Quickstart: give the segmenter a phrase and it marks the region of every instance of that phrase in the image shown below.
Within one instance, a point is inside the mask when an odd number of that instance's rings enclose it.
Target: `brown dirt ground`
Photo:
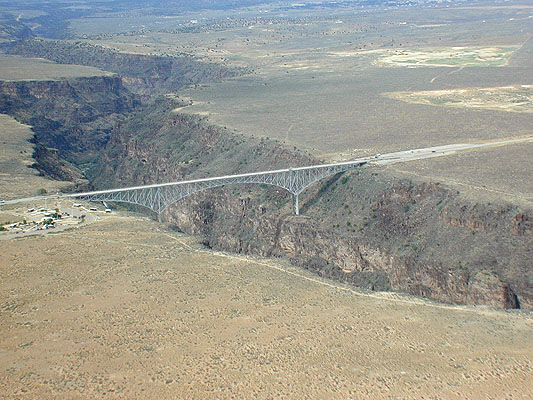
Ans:
[[[533,113],[533,85],[517,85],[515,86],[484,88],[472,88],[445,90],[426,91],[414,92],[402,92],[390,93],[384,94],[388,97],[404,101],[418,104],[435,105],[450,107],[465,108],[486,109],[513,112]]]
[[[98,76],[110,76],[114,74],[96,68],[77,65],[70,65],[58,64],[44,59],[36,58],[28,58],[11,55],[0,54],[0,80],[12,81],[29,80],[49,80]]]
[[[495,47],[463,47],[441,48],[413,49],[402,49],[386,52],[387,53],[376,61],[376,65],[394,67],[429,67],[427,66],[438,67],[473,66],[502,66],[506,65],[508,59],[519,46],[511,46]]]
[[[0,240],[0,399],[79,398],[182,398],[195,399],[218,398],[440,398],[532,398],[533,329],[531,315],[480,308],[444,306],[393,294],[368,294],[341,287],[298,269],[272,261],[213,252],[200,247],[193,238],[167,232],[150,220],[113,214],[83,228],[40,237]]]
[[[41,188],[46,190],[50,193],[54,193],[61,188],[69,184],[69,182],[53,181],[40,176],[37,170],[29,168],[35,161],[32,157],[34,146],[28,141],[34,136],[30,126],[21,124],[11,117],[4,114],[0,114],[0,199],[10,199],[22,197],[29,197],[37,194],[37,190]]]

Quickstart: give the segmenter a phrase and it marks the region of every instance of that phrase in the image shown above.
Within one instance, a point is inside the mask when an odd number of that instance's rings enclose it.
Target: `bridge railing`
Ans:
[[[121,202],[139,205],[150,209],[159,215],[172,204],[187,196],[200,191],[222,186],[251,183],[272,185],[285,189],[293,195],[293,210],[295,214],[299,214],[298,196],[305,188],[322,179],[352,169],[361,167],[369,162],[372,158],[363,158],[354,161],[332,164],[327,164],[250,173],[183,181],[105,190],[68,194],[61,194],[53,196],[43,196],[6,202],[9,203],[27,200],[32,200],[58,198],[73,198],[90,201]]]
[[[356,161],[334,164],[319,165],[304,167],[216,177],[193,180],[107,190],[65,195],[65,197],[76,198],[91,201],[103,201],[122,202],[140,205],[146,207],[159,214],[174,203],[187,196],[197,192],[217,187],[235,184],[244,184],[248,183],[265,184],[280,187],[288,191],[293,195],[294,205],[293,210],[295,214],[299,215],[298,196],[303,190],[314,183],[326,177],[365,165],[369,159],[361,159]]]

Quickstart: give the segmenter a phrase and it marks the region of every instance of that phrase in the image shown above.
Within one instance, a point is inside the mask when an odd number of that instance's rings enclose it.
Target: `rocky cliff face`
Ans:
[[[305,191],[302,197],[302,216],[291,216],[291,198],[283,189],[258,186],[237,186],[200,193],[175,204],[164,215],[165,220],[185,232],[202,236],[207,246],[235,252],[287,258],[294,263],[324,276],[368,289],[401,291],[449,303],[486,304],[497,307],[533,309],[530,275],[533,256],[533,225],[530,212],[510,205],[491,205],[468,202],[456,192],[432,183],[416,183],[366,168],[323,181]],[[102,188],[308,165],[319,162],[309,155],[296,150],[290,151],[275,141],[243,137],[210,125],[200,118],[173,111],[177,105],[170,98],[159,98],[145,107],[123,84],[125,77],[115,76],[41,82],[0,82],[0,111],[14,116],[20,121],[32,125],[35,132],[37,169],[53,178],[81,181],[86,173],[96,186]],[[158,81],[153,77],[145,81],[155,86]]]
[[[177,57],[119,53],[102,47],[81,42],[72,43],[72,42],[33,39],[4,45],[4,50],[10,54],[16,54],[28,57],[39,57],[48,59],[61,64],[74,64],[97,67],[104,70],[117,73],[125,86],[130,90],[138,94],[150,97],[175,91],[185,86],[237,76],[244,73],[244,69],[230,68],[218,64],[199,61],[188,55],[184,55]]]
[[[32,126],[35,133],[34,141],[39,145],[35,156],[40,171],[55,179],[69,180],[74,176],[78,176],[80,171],[74,171],[73,164],[81,165],[92,162],[100,150],[107,142],[113,128],[131,112],[141,105],[138,98],[124,87],[120,78],[97,76],[95,77],[49,81],[20,81],[16,82],[0,81],[0,112],[11,115],[19,121]],[[59,163],[53,163],[54,158]],[[68,162],[63,163],[62,158]]]
[[[470,203],[455,192],[436,184],[414,183],[369,168],[322,182],[304,192],[302,209],[304,216],[291,216],[290,195],[280,189],[244,185],[206,191],[184,199],[167,210],[163,218],[184,232],[203,236],[206,246],[235,252],[287,258],[294,263],[322,275],[368,289],[401,291],[449,303],[491,305],[496,307],[533,309],[533,300],[528,276],[531,270],[532,242],[530,212],[508,205],[487,205]],[[317,161],[304,154],[291,152],[276,143],[243,138],[214,127],[210,127],[194,117],[153,109],[151,116],[168,115],[151,128],[149,137],[142,130],[133,135],[126,125],[109,143],[100,161],[99,174],[106,177],[108,185],[159,181],[163,179],[205,176],[301,165]],[[144,114],[143,121],[151,120]]]
[[[432,235],[422,246],[438,246],[439,250],[426,250],[403,244],[404,238],[399,239],[393,232],[398,226],[390,225],[391,231],[383,230],[388,239],[378,240],[380,229],[370,229],[356,233],[337,228],[315,217],[315,209],[308,209],[305,216],[292,216],[287,206],[280,212],[271,209],[250,196],[234,198],[227,190],[216,193],[207,193],[181,202],[168,211],[166,219],[188,233],[199,234],[205,236],[205,243],[211,247],[235,252],[289,258],[292,263],[314,271],[323,276],[374,290],[391,290],[404,292],[449,303],[468,304],[484,304],[502,308],[532,308],[529,285],[521,277],[526,276],[531,267],[527,252],[528,240],[520,243],[517,249],[512,246],[498,246],[509,255],[516,250],[524,254],[512,260],[504,258],[491,260],[492,252],[483,250],[476,241],[471,244],[455,242],[465,237],[463,229],[449,229],[437,213],[428,216],[428,224],[435,224],[437,230],[441,229],[448,232],[436,236],[443,239],[441,245],[433,232],[422,227],[418,234]],[[453,254],[457,247],[461,248],[460,255]],[[491,235],[480,240],[492,240]]]
[[[173,100],[161,97],[157,102],[139,112],[116,129],[100,158],[97,167],[89,172],[96,185],[103,187],[121,182],[139,182],[147,183],[177,180],[187,177],[202,177],[215,174],[229,174],[254,171],[258,168],[267,169],[291,165],[296,166],[309,164],[313,158],[303,153],[290,151],[275,141],[247,138],[241,135],[230,134],[226,130],[207,124],[202,118],[172,111],[175,106]],[[116,181],[108,179],[112,176]]]

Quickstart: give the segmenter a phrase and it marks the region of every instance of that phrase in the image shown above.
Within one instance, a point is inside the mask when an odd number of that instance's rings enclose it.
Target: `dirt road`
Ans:
[[[0,398],[62,398],[117,398],[140,399],[179,398],[196,399],[235,398],[329,398],[333,399],[430,398],[532,398],[533,325],[530,314],[498,311],[476,307],[450,307],[394,294],[366,293],[336,285],[301,270],[270,260],[213,252],[201,247],[194,238],[164,231],[158,223],[145,219],[112,215],[79,229],[56,234],[0,242]]]

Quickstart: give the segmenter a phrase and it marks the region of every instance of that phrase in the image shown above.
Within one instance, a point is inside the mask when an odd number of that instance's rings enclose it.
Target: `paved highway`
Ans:
[[[174,185],[178,183],[182,184],[204,182],[228,178],[245,177],[258,175],[268,173],[276,173],[286,172],[290,170],[298,171],[320,167],[349,165],[360,163],[366,163],[376,165],[384,165],[450,155],[460,151],[465,151],[485,147],[492,147],[527,142],[533,143],[533,137],[519,138],[479,143],[463,144],[454,144],[396,152],[384,154],[379,154],[369,157],[365,157],[345,162],[330,164],[315,165],[290,169],[286,169],[218,177],[200,179],[187,181],[173,182],[166,183],[106,190],[81,193],[52,195],[48,196],[38,196],[20,199],[4,200],[0,201],[0,204],[11,204],[61,198],[73,198],[90,195],[117,192],[127,190],[155,188]]]
[[[525,142],[529,142],[533,143],[533,137],[527,137],[525,138],[521,138],[471,144],[455,144],[440,146],[390,153],[381,155],[372,161],[373,164],[383,165],[401,162],[404,162],[429,158],[443,156],[453,154],[459,151],[471,150],[476,148],[500,146]]]

